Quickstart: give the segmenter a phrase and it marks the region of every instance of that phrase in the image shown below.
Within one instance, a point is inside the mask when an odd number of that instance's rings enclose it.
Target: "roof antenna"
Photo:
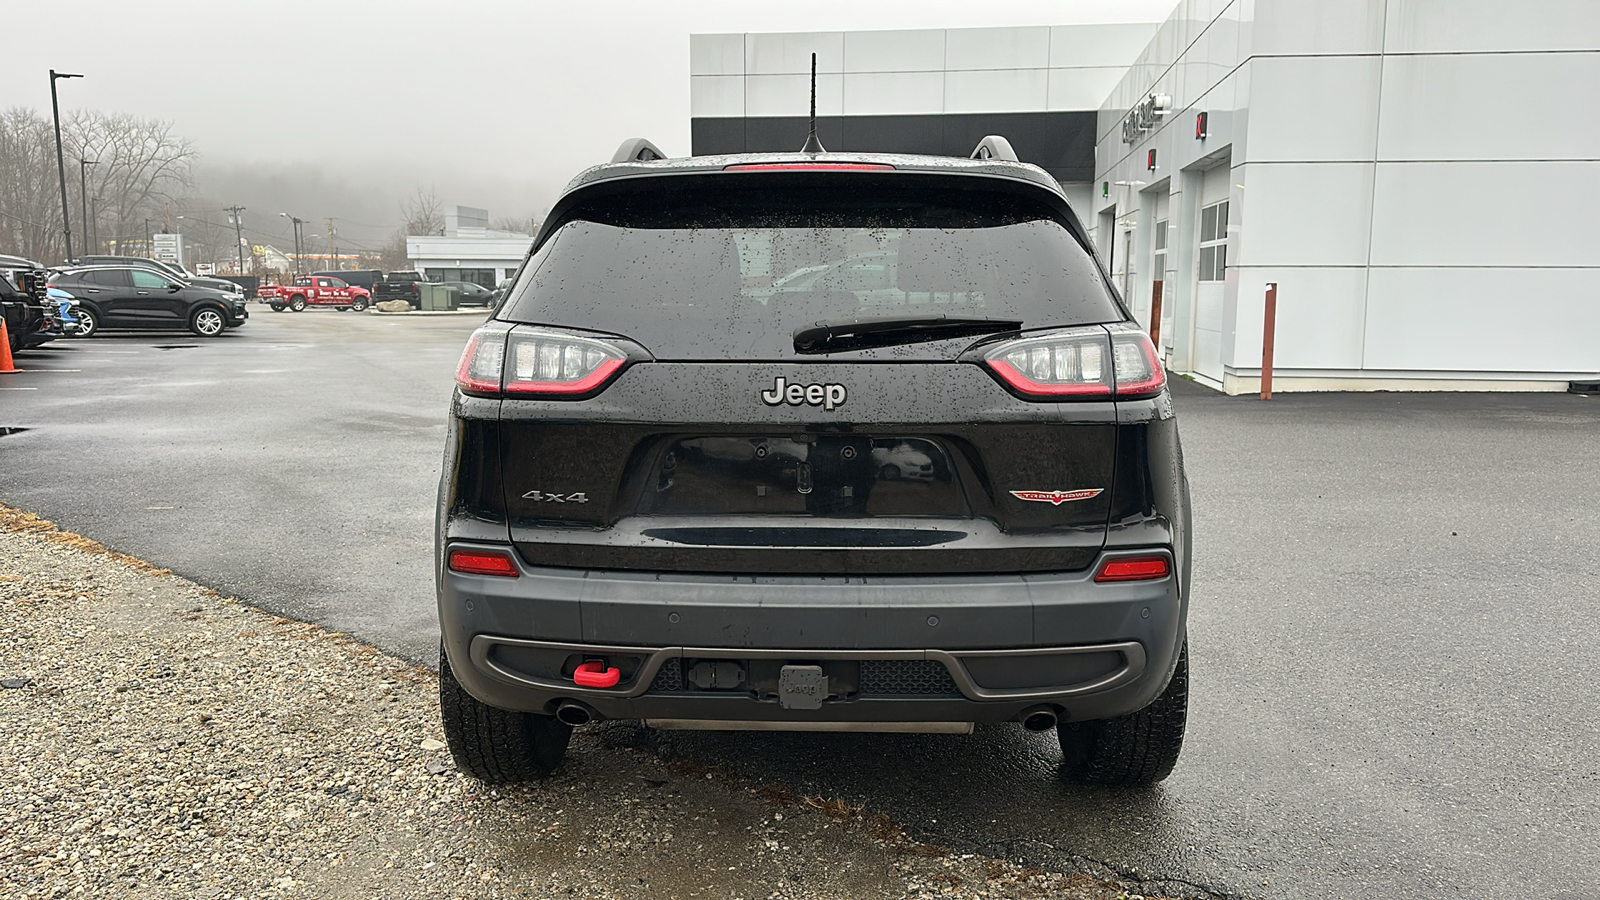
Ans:
[[[816,53],[812,52],[811,58],[810,107],[809,134],[801,153],[819,153],[826,152],[817,137],[816,118],[816,72],[817,58]]]

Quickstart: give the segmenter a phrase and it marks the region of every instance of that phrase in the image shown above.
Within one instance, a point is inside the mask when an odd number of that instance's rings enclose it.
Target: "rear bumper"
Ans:
[[[503,708],[550,714],[562,701],[578,701],[605,718],[799,722],[1004,722],[1042,704],[1068,720],[1107,718],[1143,708],[1167,685],[1184,632],[1186,604],[1177,576],[1142,582],[1095,584],[1092,567],[1082,572],[1014,575],[841,577],[699,575],[537,568],[520,563],[519,578],[441,573],[438,600],[444,648],[458,681],[480,701]],[[828,677],[829,698],[816,710],[785,708],[776,691],[777,674],[783,665],[819,665]],[[622,674],[613,688],[582,687],[572,681],[577,664],[599,658]],[[691,672],[720,661],[732,662],[744,678],[733,689],[697,687]]]

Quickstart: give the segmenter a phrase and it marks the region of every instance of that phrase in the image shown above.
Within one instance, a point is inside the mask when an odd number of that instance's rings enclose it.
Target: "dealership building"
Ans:
[[[532,236],[522,233],[489,229],[489,211],[480,208],[456,206],[445,209],[441,234],[407,236],[407,255],[416,270],[433,282],[472,282],[492,289],[501,280],[512,277],[532,244]]]
[[[1487,0],[1184,0],[1164,23],[869,32],[693,35],[690,43],[693,153],[798,149],[805,138],[810,56],[817,53],[819,137],[829,151],[896,151],[968,155],[984,134],[1006,135],[1023,161],[1039,164],[1061,183],[1132,311],[1147,328],[1158,317],[1159,344],[1171,370],[1232,394],[1259,389],[1268,287],[1275,284],[1274,390],[1559,390],[1600,377],[1600,216],[1600,120],[1600,8],[1588,0],[1533,0],[1513,6]]]

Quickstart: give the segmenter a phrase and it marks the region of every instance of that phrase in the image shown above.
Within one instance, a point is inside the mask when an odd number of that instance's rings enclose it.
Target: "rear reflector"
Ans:
[[[1166,577],[1170,571],[1167,558],[1163,556],[1148,556],[1144,557],[1124,557],[1108,559],[1102,565],[1093,579],[1097,582],[1117,582],[1158,579]]]
[[[518,577],[519,573],[515,563],[505,552],[456,549],[451,551],[449,557],[449,568],[453,571],[470,574],[510,577]]]
[[[842,163],[820,163],[813,163],[736,164],[725,166],[723,171],[893,171],[895,166],[887,164]]]

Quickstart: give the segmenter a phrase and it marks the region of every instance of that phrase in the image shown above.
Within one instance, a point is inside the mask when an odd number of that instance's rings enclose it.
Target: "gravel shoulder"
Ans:
[[[632,726],[579,729],[564,765],[547,781],[525,788],[493,790],[455,771],[439,731],[437,675],[340,634],[264,612],[23,513],[0,506],[0,751],[0,894],[9,897],[493,897],[1057,897],[1098,900],[1129,897],[1125,888],[1081,874],[1051,873],[915,842],[888,819],[832,798],[804,797],[682,760],[670,762],[630,745],[646,743]]]

